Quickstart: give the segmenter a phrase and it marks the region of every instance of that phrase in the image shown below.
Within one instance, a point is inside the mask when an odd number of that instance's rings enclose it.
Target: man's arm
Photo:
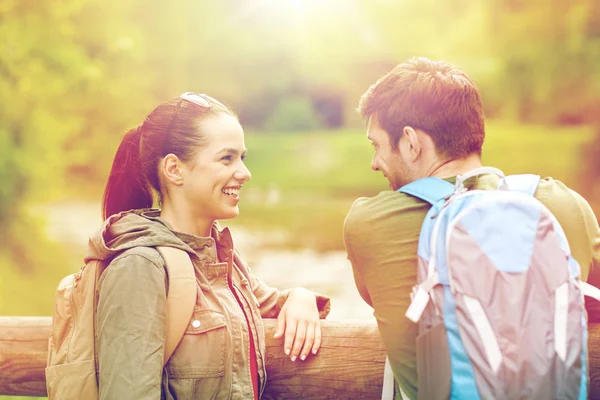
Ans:
[[[394,375],[404,391],[411,398],[416,398],[417,384],[416,355],[416,346],[417,326],[403,316],[410,303],[410,293],[417,280],[417,250],[420,231],[424,217],[430,206],[426,203],[404,194],[386,191],[373,198],[361,198],[355,201],[348,214],[344,226],[344,239],[353,271],[357,288],[362,297],[374,310],[382,340],[388,354]]]
[[[597,218],[588,202],[579,194],[571,190],[570,191],[577,201],[585,227],[586,235],[586,246],[590,252],[589,274],[587,276],[587,282],[596,287],[600,287],[600,230]],[[588,314],[588,322],[600,323],[600,302],[594,299],[586,298],[586,307]]]
[[[349,229],[348,225],[346,220],[344,224],[344,241],[348,256],[349,261],[353,267],[353,273],[355,284],[359,293],[362,298],[369,306],[373,307],[372,301],[366,285],[362,274],[360,270],[360,264],[356,260],[354,256],[353,249],[356,247],[352,244],[353,242],[350,232],[354,231],[354,229]]]

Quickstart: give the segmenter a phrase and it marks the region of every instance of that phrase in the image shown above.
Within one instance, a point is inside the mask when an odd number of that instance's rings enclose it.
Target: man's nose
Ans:
[[[375,164],[375,159],[373,158],[371,162],[371,169],[374,171],[379,171],[379,169],[376,163]]]

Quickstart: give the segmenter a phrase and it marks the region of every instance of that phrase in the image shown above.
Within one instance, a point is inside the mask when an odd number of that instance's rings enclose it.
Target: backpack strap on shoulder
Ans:
[[[433,177],[426,177],[407,184],[398,189],[397,191],[416,197],[429,203],[434,206],[442,200],[444,200],[451,196],[454,192],[454,185],[447,181]]]
[[[472,170],[463,174],[457,175],[456,179],[456,183],[455,187],[459,190],[464,188],[464,183],[469,179],[476,176],[483,175],[497,175],[500,179],[502,184],[505,177],[504,173],[500,170],[494,167],[484,166],[485,167],[480,167]]]
[[[520,174],[507,176],[505,178],[509,190],[516,191],[533,196],[537,189],[540,179],[540,175],[526,174]]]
[[[173,247],[158,246],[157,249],[164,258],[169,280],[169,288],[167,298],[167,328],[165,349],[164,356],[164,366],[166,364],[175,350],[184,334],[194,310],[196,302],[197,290],[197,284],[193,264],[187,252]]]

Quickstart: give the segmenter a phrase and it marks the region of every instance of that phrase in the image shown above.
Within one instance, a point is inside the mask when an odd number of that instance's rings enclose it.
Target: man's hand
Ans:
[[[286,355],[290,356],[291,361],[295,361],[300,353],[300,360],[305,360],[310,352],[316,354],[321,344],[321,330],[319,318],[319,314],[316,302],[316,297],[313,293],[306,289],[300,288],[296,288],[291,290],[278,316],[276,331],[274,338],[279,339],[285,332],[284,350]]]

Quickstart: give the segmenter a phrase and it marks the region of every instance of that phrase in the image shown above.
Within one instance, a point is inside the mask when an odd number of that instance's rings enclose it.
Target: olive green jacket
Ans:
[[[254,276],[234,250],[229,230],[213,226],[212,237],[201,237],[172,231],[166,222],[159,218],[159,210],[139,210],[116,215],[107,220],[100,231],[90,239],[86,262],[93,259],[112,260],[98,282],[98,304],[96,320],[96,342],[98,351],[100,399],[253,399],[253,393],[250,369],[250,334],[254,339],[258,369],[260,393],[264,390],[266,381],[264,332],[261,318],[273,318],[277,316],[289,293],[269,287]],[[194,265],[198,286],[196,306],[187,329],[174,354],[163,368],[163,357],[166,334],[166,299],[168,292],[168,279],[163,258],[154,246],[170,246],[187,251]],[[316,296],[321,319],[329,312],[329,299],[322,296]],[[234,290],[230,290],[229,279]]]

